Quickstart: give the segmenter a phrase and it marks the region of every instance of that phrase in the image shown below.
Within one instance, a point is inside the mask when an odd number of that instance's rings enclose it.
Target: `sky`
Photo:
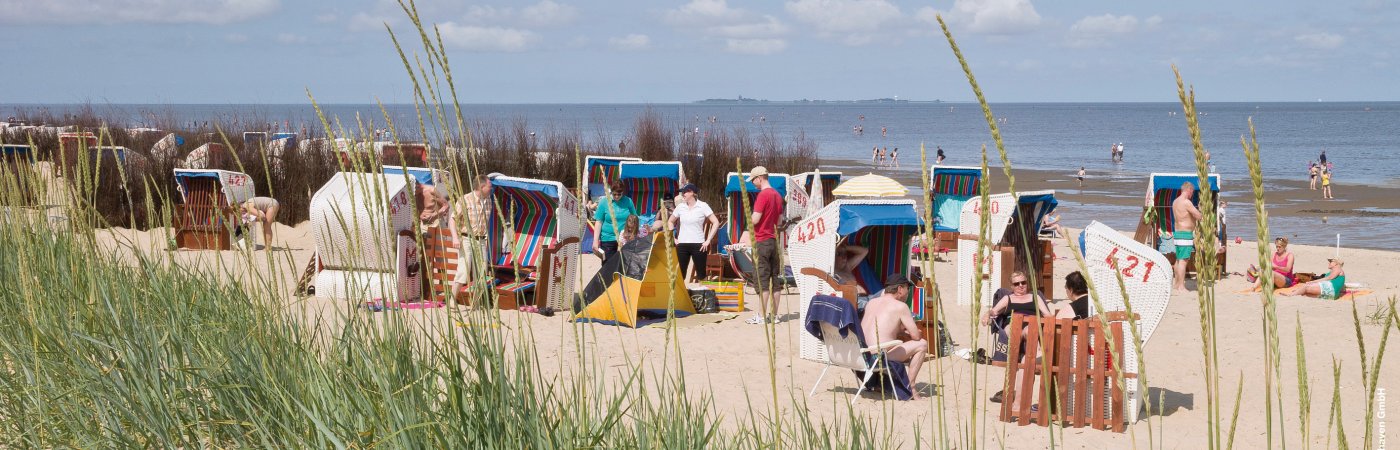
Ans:
[[[708,98],[973,100],[972,92],[934,18],[942,14],[991,102],[1124,102],[1177,100],[1171,65],[1176,64],[1201,101],[1400,101],[1400,5],[1384,0],[1322,2],[1181,0],[1172,2],[983,0],[800,0],[745,2],[718,0],[579,0],[471,1],[417,0],[421,20],[436,25],[446,45],[460,100],[465,103],[676,103]],[[20,103],[295,104],[308,102],[308,93],[321,103],[411,102],[412,85],[388,33],[391,28],[411,57],[424,52],[406,15],[395,0],[0,0],[0,103]]]

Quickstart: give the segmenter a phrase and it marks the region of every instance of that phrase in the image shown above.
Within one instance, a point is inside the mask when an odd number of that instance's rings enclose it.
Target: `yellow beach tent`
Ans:
[[[682,317],[697,313],[683,281],[679,276],[679,268],[669,270],[667,265],[676,261],[666,254],[672,246],[668,245],[669,233],[659,232],[653,235],[651,249],[642,279],[635,279],[622,274],[613,274],[614,279],[605,291],[595,298],[574,317],[575,321],[622,325],[634,328],[664,319],[668,310],[673,308],[674,317]],[[672,278],[672,272],[676,272],[678,276]]]

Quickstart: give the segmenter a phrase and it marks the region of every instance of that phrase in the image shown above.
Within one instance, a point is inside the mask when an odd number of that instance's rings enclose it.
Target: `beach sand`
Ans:
[[[577,375],[580,365],[590,365],[620,382],[638,366],[652,383],[663,370],[682,371],[692,398],[709,395],[724,424],[771,415],[773,394],[764,327],[744,324],[751,311],[737,316],[707,315],[679,320],[672,342],[665,327],[634,329],[568,322],[566,313],[551,317],[505,310],[501,315],[506,336],[536,345],[540,367],[565,380]],[[1365,318],[1387,299],[1400,293],[1400,281],[1391,274],[1400,264],[1400,253],[1343,247],[1340,255],[1348,261],[1348,278],[1375,291],[1352,302],[1296,297],[1276,298],[1281,340],[1283,413],[1273,419],[1283,424],[1287,443],[1302,440],[1297,410],[1295,322],[1303,326],[1312,409],[1310,416],[1313,444],[1326,445],[1332,360],[1341,368],[1341,412],[1350,442],[1359,442],[1366,403],[1371,400],[1362,388],[1359,355],[1353,323],[1353,307],[1362,318],[1361,335],[1373,359],[1383,328]],[[1207,411],[1197,299],[1194,293],[1175,295],[1154,335],[1145,346],[1145,375],[1151,403],[1163,402],[1165,407],[1131,426],[1127,433],[1068,428],[1054,439],[1070,448],[1122,448],[1148,444],[1148,426],[1163,448],[1202,448],[1207,440]],[[333,329],[349,314],[369,314],[383,321],[393,316],[419,322],[429,336],[452,324],[448,309],[373,313],[344,301],[297,297],[289,293],[315,249],[308,222],[292,227],[276,224],[273,252],[165,251],[166,229],[139,232],[121,229],[101,232],[100,242],[119,254],[168,255],[176,266],[228,278],[271,281],[271,285],[244,283],[249,290],[269,292],[291,316]],[[941,400],[949,438],[957,441],[975,404],[977,443],[989,447],[1044,448],[1048,443],[1046,427],[1005,424],[996,420],[1000,405],[987,401],[1005,379],[1004,369],[974,364],[954,356],[929,361],[917,379],[926,400],[900,403],[867,392],[852,407],[856,415],[893,429],[905,448],[939,437],[937,419]],[[1221,396],[1226,428],[1239,380],[1245,381],[1236,444],[1247,449],[1265,445],[1263,308],[1258,293],[1240,293],[1250,287],[1242,276],[1232,275],[1221,281],[1216,288]],[[823,366],[798,357],[798,334],[804,332],[796,319],[801,300],[793,289],[781,299],[785,319],[775,329],[776,394],[783,414],[797,419],[799,409],[812,420],[843,422],[857,382],[848,370],[831,370],[811,398],[806,397]],[[984,330],[981,343],[968,341],[976,312],[955,304],[957,271],[953,262],[937,262],[934,266],[948,326],[958,347],[989,348]],[[1299,271],[1323,271],[1333,248],[1294,245]],[[1064,296],[1060,279],[1077,268],[1063,240],[1056,240],[1054,297],[1060,302]],[[1254,242],[1229,244],[1229,266],[1235,272],[1258,260]],[[1381,388],[1399,388],[1400,354],[1393,347],[1383,356]],[[598,266],[596,257],[582,256],[584,274],[592,274]],[[1390,426],[1388,439],[1395,443],[1398,427]],[[747,299],[750,310],[757,300],[750,290]]]

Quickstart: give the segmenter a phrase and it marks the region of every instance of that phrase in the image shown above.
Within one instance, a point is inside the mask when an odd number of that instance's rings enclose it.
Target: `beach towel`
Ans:
[[[820,323],[827,323],[841,331],[843,336],[855,333],[862,347],[869,346],[864,340],[864,334],[855,309],[847,300],[836,296],[818,295],[813,297],[808,308],[807,323],[803,324],[806,331],[819,339],[823,338],[820,328]],[[906,368],[903,363],[889,361],[885,363],[885,371],[877,374],[866,383],[866,390],[883,392],[899,400],[909,400],[912,396],[909,386]],[[858,380],[862,380],[866,377],[864,371],[853,371]],[[867,363],[874,356],[866,355]]]
[[[1363,288],[1358,289],[1346,288],[1343,294],[1339,296],[1336,300],[1347,300],[1354,301],[1363,296],[1371,294],[1375,291]],[[1300,284],[1292,287],[1279,289],[1275,290],[1276,295],[1291,295],[1300,290],[1304,285]],[[1310,295],[1309,298],[1317,298],[1319,297]],[[1246,293],[1250,291],[1243,291]]]

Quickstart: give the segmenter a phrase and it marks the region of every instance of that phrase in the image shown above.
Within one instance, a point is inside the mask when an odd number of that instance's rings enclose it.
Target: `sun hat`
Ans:
[[[755,178],[761,176],[767,177],[769,174],[768,170],[763,166],[757,166],[752,168],[747,177],[745,181],[751,182]]]

